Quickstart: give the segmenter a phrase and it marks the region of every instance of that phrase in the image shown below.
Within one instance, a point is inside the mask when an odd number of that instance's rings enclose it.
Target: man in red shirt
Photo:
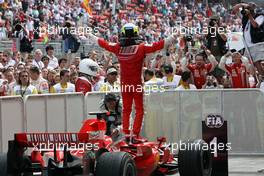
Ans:
[[[195,62],[194,64],[190,63],[189,59],[183,59],[182,63],[183,69],[191,72],[194,80],[194,83],[197,88],[198,89],[202,89],[203,86],[206,82],[206,78],[208,74],[209,73],[213,71],[215,67],[218,63],[215,58],[208,49],[205,48],[205,53],[207,54],[201,53],[197,54],[195,57]],[[210,63],[205,64],[206,54],[208,58],[208,59]],[[187,56],[188,58],[188,55]]]
[[[250,65],[247,58],[243,57],[242,56],[240,53],[234,50],[233,49],[232,54],[229,52],[221,58],[219,65],[219,69],[220,68],[228,73],[231,77],[232,83],[232,87],[235,88],[249,88],[249,84],[248,79],[249,75],[248,74],[250,71]],[[232,56],[232,61],[234,61],[230,64],[226,64],[227,58],[229,57]]]
[[[166,48],[176,40],[176,34],[164,40],[159,41],[152,44],[146,44],[139,40],[139,31],[138,27],[133,24],[129,23],[122,27],[121,32],[119,39],[119,43],[110,43],[101,38],[97,38],[95,35],[90,34],[91,39],[95,41],[99,46],[115,54],[119,60],[120,66],[121,78],[120,76],[121,86],[121,90],[123,102],[123,130],[126,135],[130,134],[129,126],[130,122],[130,115],[132,110],[132,106],[133,100],[135,103],[136,114],[133,128],[133,136],[138,137],[141,129],[143,118],[144,113],[143,102],[143,90],[142,75],[142,71],[144,60],[147,54],[153,53],[162,49]]]

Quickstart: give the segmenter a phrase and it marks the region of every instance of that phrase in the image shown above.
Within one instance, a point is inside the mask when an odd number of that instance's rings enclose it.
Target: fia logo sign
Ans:
[[[222,116],[213,114],[210,114],[206,117],[205,122],[207,127],[210,128],[221,128],[223,125],[224,124],[224,120]]]

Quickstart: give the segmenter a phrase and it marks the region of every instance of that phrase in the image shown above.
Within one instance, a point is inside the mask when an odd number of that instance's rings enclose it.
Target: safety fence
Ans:
[[[142,134],[151,140],[155,140],[159,136],[167,136],[167,142],[173,143],[188,139],[202,138],[202,126],[201,122],[209,114],[217,114],[222,116],[228,123],[228,141],[232,144],[230,154],[243,154],[264,153],[264,94],[258,89],[254,89],[246,90],[239,89],[235,90],[214,90],[178,91],[158,93],[152,93],[145,96],[145,116]],[[32,95],[23,99],[20,97],[0,97],[0,151],[7,151],[7,141],[13,138],[13,134],[17,132],[77,132],[80,128],[84,119],[89,118],[94,118],[88,116],[88,112],[99,110],[99,105],[104,96],[104,93],[89,93],[85,96],[78,93],[73,94]]]
[[[49,45],[53,46],[54,50],[54,55],[59,58],[65,56],[66,53],[64,53],[64,44],[63,40],[51,40],[47,43],[45,44],[36,40],[33,40],[32,43],[34,49],[40,49],[45,55],[46,53],[46,46]],[[100,47],[94,44],[93,44],[87,40],[82,40],[78,51],[75,54],[75,56],[81,56],[81,53],[86,56],[89,52],[94,50],[98,52],[100,54],[102,50]],[[13,40],[0,41],[0,51],[9,50],[19,50],[19,47],[18,40],[15,39]]]

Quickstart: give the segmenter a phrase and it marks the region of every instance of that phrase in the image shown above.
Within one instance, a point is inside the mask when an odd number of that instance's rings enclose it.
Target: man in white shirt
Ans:
[[[54,69],[58,67],[59,65],[58,64],[58,60],[54,55],[54,48],[50,45],[46,47],[47,56],[49,59],[49,63],[48,67],[50,67]]]

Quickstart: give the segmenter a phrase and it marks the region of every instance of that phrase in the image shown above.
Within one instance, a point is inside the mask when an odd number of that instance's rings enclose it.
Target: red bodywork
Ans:
[[[68,143],[75,144],[82,143],[97,144],[98,148],[94,150],[105,148],[110,152],[124,151],[128,153],[133,157],[136,164],[138,176],[147,176],[152,174],[156,169],[163,173],[167,173],[169,169],[158,167],[162,164],[174,162],[173,157],[165,147],[162,147],[162,142],[165,142],[164,138],[158,142],[149,142],[143,138],[142,142],[135,144],[128,144],[123,140],[115,142],[112,141],[111,137],[104,135],[106,131],[106,124],[104,120],[93,119],[89,119],[84,121],[83,125],[78,133],[20,133],[15,135],[15,140],[23,147],[35,147],[40,144],[53,143]],[[44,167],[44,162],[42,156],[39,151],[33,151],[31,155],[31,159],[32,161],[41,163]],[[80,158],[82,157],[84,151],[76,150],[71,152],[72,154]],[[58,161],[63,161],[63,158],[61,154],[64,151],[57,151],[56,155]],[[54,152],[50,151],[46,151],[52,156]]]

